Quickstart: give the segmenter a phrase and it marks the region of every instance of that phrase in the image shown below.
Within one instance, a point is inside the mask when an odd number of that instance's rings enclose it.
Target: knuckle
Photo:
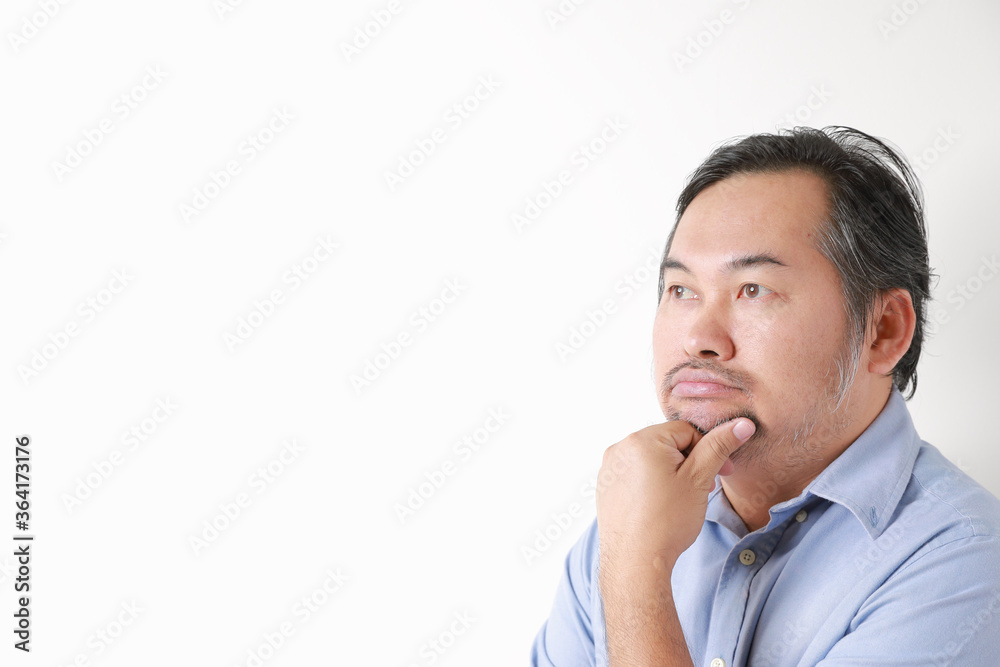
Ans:
[[[645,446],[646,436],[641,432],[632,433],[616,445],[619,451],[621,456],[628,457],[634,456],[637,452],[642,450]]]
[[[615,461],[617,457],[617,449],[618,445],[612,445],[604,450],[602,461],[602,467],[607,467]]]
[[[711,444],[711,449],[714,455],[719,459],[726,459],[729,455],[729,448],[726,442],[719,440],[714,440]]]
[[[726,458],[737,442],[737,440],[730,430],[724,432],[719,434],[717,438],[712,438],[710,442],[712,451],[721,458]]]

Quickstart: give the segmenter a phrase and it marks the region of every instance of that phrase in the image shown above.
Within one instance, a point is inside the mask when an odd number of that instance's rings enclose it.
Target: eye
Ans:
[[[771,290],[758,284],[750,283],[743,286],[740,291],[741,295],[752,300],[760,298],[762,296],[773,293]]]
[[[688,288],[681,285],[673,285],[669,287],[670,296],[674,299],[681,300],[687,300],[695,298],[693,291]]]

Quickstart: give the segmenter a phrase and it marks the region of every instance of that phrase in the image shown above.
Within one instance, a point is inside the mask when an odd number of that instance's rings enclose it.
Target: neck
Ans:
[[[836,435],[825,442],[812,439],[808,442],[789,447],[784,446],[781,452],[769,452],[767,459],[737,464],[734,473],[721,478],[723,491],[735,511],[739,515],[750,533],[768,525],[771,507],[796,497],[831,463],[838,457],[862,434],[881,412],[889,398],[891,383],[887,389],[873,391],[860,398],[852,388],[852,394],[841,408],[847,408],[850,417],[842,427],[836,430]],[[832,421],[832,416],[826,418]]]

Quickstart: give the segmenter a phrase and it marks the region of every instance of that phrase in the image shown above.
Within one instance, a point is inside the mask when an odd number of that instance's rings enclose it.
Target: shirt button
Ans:
[[[808,516],[806,510],[800,510],[795,516],[795,520],[800,523],[804,522]]]
[[[747,565],[752,565],[755,561],[756,557],[754,552],[748,548],[744,550],[739,553],[739,558],[742,564]]]
[[[717,658],[712,660],[710,667],[725,667],[725,663],[726,664],[724,660],[720,658]]]

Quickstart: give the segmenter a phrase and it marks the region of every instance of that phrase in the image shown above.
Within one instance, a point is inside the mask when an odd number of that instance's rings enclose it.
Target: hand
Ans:
[[[729,474],[734,470],[729,456],[755,432],[755,424],[747,418],[739,418],[721,424],[703,436],[689,422],[672,421],[647,427],[634,433],[605,451],[596,491],[597,517],[600,540],[600,566],[605,575],[603,581],[613,581],[620,575],[665,570],[668,575],[680,554],[693,543],[701,531],[706,512],[708,495],[713,490],[717,474]]]

